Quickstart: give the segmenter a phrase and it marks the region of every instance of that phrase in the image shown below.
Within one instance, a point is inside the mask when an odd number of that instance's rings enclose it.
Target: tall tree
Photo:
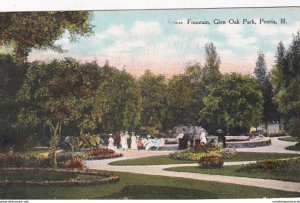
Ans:
[[[66,30],[69,32],[73,41],[77,35],[82,36],[92,32],[92,27],[90,23],[92,15],[91,12],[83,11],[67,11],[63,12],[26,12],[0,13],[0,46],[7,46],[13,48],[13,54],[15,59],[19,61],[25,61],[30,51],[33,49],[49,48],[58,51],[63,51],[60,47],[54,45],[54,42],[60,38]]]
[[[157,130],[163,129],[165,121],[168,115],[168,107],[167,86],[165,77],[161,75],[156,76],[147,69],[144,74],[139,79],[139,83],[141,88],[142,104],[142,116],[141,125],[144,127],[151,127]]]
[[[206,59],[205,64],[202,71],[203,73],[202,77],[203,83],[207,86],[217,81],[221,78],[221,74],[219,69],[220,67],[220,62],[221,64],[220,58],[213,43],[207,43],[205,46]]]
[[[276,61],[275,67],[272,72],[272,81],[275,89],[276,94],[275,99],[278,105],[280,113],[281,113],[284,120],[287,128],[289,132],[292,136],[300,136],[300,73],[300,33],[298,32],[293,38],[292,42],[287,51],[284,48],[283,43],[280,42],[277,48]]]
[[[123,130],[132,130],[136,129],[139,125],[141,117],[141,101],[140,88],[135,78],[131,75],[125,71],[121,71],[113,67],[110,67],[108,63],[101,69],[101,81],[99,87],[97,91],[95,103],[93,109],[93,118],[98,121],[98,126],[100,126],[100,130],[104,132],[109,132]]]
[[[171,115],[167,122],[169,129],[177,125],[198,125],[199,116],[198,112],[202,107],[203,92],[202,75],[202,69],[200,63],[194,64],[188,64],[184,74],[178,76],[174,76],[168,83],[169,108],[169,111]]]
[[[263,97],[258,84],[254,78],[248,75],[244,76],[240,74],[235,73],[226,75],[216,84],[208,86],[209,92],[208,96],[204,98],[204,108],[200,112],[200,120],[209,131],[214,132],[219,128],[227,130],[232,134],[235,135],[248,132],[251,126],[255,126],[258,125],[262,114],[263,102]]]
[[[265,56],[263,52],[258,52],[258,57],[256,62],[256,66],[254,70],[254,74],[260,86],[260,88],[263,94],[264,101],[263,116],[262,120],[265,124],[267,129],[268,123],[268,122],[273,121],[278,121],[278,114],[277,107],[274,103],[272,99],[274,95],[273,86],[272,88],[270,74],[268,73],[266,64],[265,60]]]
[[[57,167],[56,156],[56,150],[61,138],[63,128],[69,124],[76,121],[82,117],[85,106],[90,106],[90,98],[94,95],[97,84],[97,80],[94,80],[96,70],[88,70],[73,59],[68,58],[61,61],[53,60],[51,63],[37,62],[32,63],[28,69],[24,82],[18,94],[20,103],[22,101],[23,108],[19,116],[19,123],[26,126],[36,125],[41,124],[48,127],[51,133],[50,148],[51,146],[51,154],[53,158],[53,166]]]

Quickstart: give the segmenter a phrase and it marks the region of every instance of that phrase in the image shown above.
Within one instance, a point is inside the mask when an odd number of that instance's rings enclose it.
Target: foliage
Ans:
[[[215,155],[213,155],[209,156],[201,157],[198,162],[200,168],[220,168],[222,167],[224,163],[223,158],[220,157]]]
[[[93,98],[98,82],[97,78],[98,72],[97,67],[94,66],[90,67],[83,66],[72,58],[67,58],[61,61],[55,60],[49,63],[41,62],[33,62],[28,69],[24,82],[18,94],[20,100],[23,104],[23,108],[19,116],[20,125],[27,126],[36,126],[41,125],[49,127],[51,134],[50,146],[53,154],[53,163],[55,168],[56,162],[56,158],[55,151],[61,138],[62,127],[74,122],[82,123],[82,116],[88,116],[87,109],[90,109]],[[80,124],[77,128],[81,128]]]
[[[157,130],[163,129],[165,122],[168,117],[168,97],[166,96],[167,86],[166,81],[164,76],[160,75],[157,76],[150,72],[150,70],[146,70],[144,74],[139,78],[139,82],[141,89],[142,103],[141,126],[146,127],[151,127]]]
[[[199,115],[197,112],[202,108],[202,101],[203,97],[204,87],[202,79],[202,69],[199,63],[195,64],[188,64],[185,71],[185,74],[171,77],[173,78],[168,81],[168,100],[169,104],[168,109],[170,116],[167,120],[168,121],[166,127],[171,129],[175,126],[182,125],[198,125]]]
[[[138,127],[140,121],[142,108],[141,105],[141,100],[140,89],[137,82],[133,76],[126,72],[117,70],[116,68],[110,67],[107,62],[104,67],[101,68],[101,82],[98,89],[97,88],[95,103],[94,102],[92,117],[93,115],[94,120],[98,121],[98,125],[100,126],[100,130],[107,132],[118,131],[122,129],[126,129],[131,130]]]
[[[21,129],[17,124],[17,117],[21,108],[20,104],[17,100],[17,94],[23,81],[26,70],[26,64],[15,64],[11,56],[5,55],[0,55],[0,147],[0,151],[7,151],[11,148],[16,148],[20,149],[26,147],[32,143],[26,141],[31,134],[31,129]]]
[[[76,35],[84,36],[85,35],[91,33],[92,27],[90,23],[92,16],[92,12],[82,11],[66,11],[64,12],[59,11],[55,12],[4,12],[0,14],[0,25],[1,29],[0,34],[0,45],[10,47],[13,49],[14,58],[20,61],[25,61],[29,53],[33,49],[50,48],[56,51],[62,52],[61,47],[54,44],[56,40],[60,39],[66,30],[70,33],[71,39],[75,40]]]
[[[265,61],[265,56],[263,52],[258,52],[258,57],[254,71],[255,78],[256,78],[260,86],[260,88],[262,92],[264,100],[263,109],[263,114],[262,119],[266,126],[267,126],[268,122],[275,121],[273,120],[278,121],[279,117],[277,107],[273,101],[274,93],[274,91],[271,82],[271,76],[267,71],[267,69]]]
[[[277,48],[276,61],[275,67],[272,71],[272,83],[274,87],[276,95],[275,100],[278,105],[278,109],[290,135],[295,136],[300,136],[300,85],[299,80],[300,74],[299,70],[300,60],[300,33],[297,33],[293,38],[292,42],[287,50],[285,48],[282,42],[280,42]]]
[[[215,133],[218,128],[225,129],[233,135],[248,132],[251,126],[258,125],[262,114],[263,102],[262,94],[258,85],[255,79],[248,75],[244,75],[233,73],[232,74],[224,75],[222,79],[217,84],[209,86],[209,95],[203,99],[204,103],[204,108],[200,112],[201,117],[200,121],[205,124],[204,127]]]
[[[83,171],[84,167],[84,161],[80,158],[82,157],[76,156],[73,157],[69,160],[68,161],[66,164],[65,168],[68,170],[74,170]]]
[[[254,163],[243,165],[237,169],[238,172],[242,172],[242,171],[250,173],[264,172],[275,173],[285,174],[288,173],[299,173],[300,159],[300,158],[290,158],[292,159],[272,160],[266,160],[255,163]]]

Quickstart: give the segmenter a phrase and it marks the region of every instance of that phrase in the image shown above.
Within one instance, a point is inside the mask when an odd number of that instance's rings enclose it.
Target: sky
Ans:
[[[140,76],[147,68],[157,74],[163,74],[169,76],[182,73],[187,64],[196,62],[205,65],[205,43],[213,42],[221,59],[221,65],[220,69],[222,73],[233,72],[248,73],[252,74],[259,51],[264,52],[268,69],[271,69],[275,61],[276,47],[281,40],[287,48],[291,41],[293,36],[300,28],[300,8],[232,8],[225,9],[190,9],[160,10],[94,11],[91,23],[94,27],[93,35],[81,37],[75,42],[71,42],[67,32],[54,43],[61,46],[65,53],[57,53],[51,50],[33,50],[29,56],[29,61],[40,60],[49,60],[56,58],[72,57],[84,62],[96,60],[100,66],[109,60],[109,64],[120,69],[124,69],[136,76]],[[207,21],[211,24],[187,24],[192,21]],[[243,24],[244,18],[248,21],[254,20],[255,24]],[[230,24],[229,22],[238,20],[240,24]],[[225,21],[226,24],[213,24],[219,21]],[[281,18],[285,18],[285,23],[281,23]]]

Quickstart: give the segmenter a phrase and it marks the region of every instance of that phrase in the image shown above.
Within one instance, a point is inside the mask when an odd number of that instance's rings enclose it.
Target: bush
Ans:
[[[68,170],[74,170],[83,171],[84,167],[84,163],[82,159],[80,158],[82,157],[76,156],[71,159],[67,161],[65,168]]]
[[[224,162],[222,157],[216,155],[212,155],[210,156],[206,156],[199,159],[198,163],[200,168],[221,168],[223,166]]]
[[[299,137],[300,135],[300,120],[296,119],[293,119],[289,120],[287,127],[288,129],[288,131],[291,136]]]

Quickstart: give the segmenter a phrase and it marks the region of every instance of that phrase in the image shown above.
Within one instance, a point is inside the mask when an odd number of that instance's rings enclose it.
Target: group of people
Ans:
[[[204,129],[194,134],[188,133],[183,129],[181,133],[179,133],[177,137],[176,137],[179,143],[178,149],[181,150],[187,149],[191,149],[200,145],[206,145],[208,142],[207,138],[207,134],[205,130]],[[218,143],[222,143],[223,147],[227,148],[226,147],[226,139],[225,135],[221,129],[216,130],[216,134],[218,138]]]
[[[121,132],[117,132],[114,138],[112,134],[109,134],[108,144],[108,148],[111,149],[117,149],[128,150],[126,149],[138,150],[142,149],[149,150],[153,147],[157,149],[164,143],[162,140],[164,138],[159,139],[157,138],[153,139],[152,140],[150,135],[147,136],[147,138],[143,137],[140,137],[138,134],[137,137],[133,131],[130,136],[127,130],[124,134],[121,130]]]
[[[178,140],[179,144],[178,148],[179,150],[183,150],[188,148],[192,148],[197,145],[201,144],[205,144],[207,143],[206,132],[203,130],[195,134],[186,133],[184,129],[183,129],[181,133],[180,132],[176,138]]]

